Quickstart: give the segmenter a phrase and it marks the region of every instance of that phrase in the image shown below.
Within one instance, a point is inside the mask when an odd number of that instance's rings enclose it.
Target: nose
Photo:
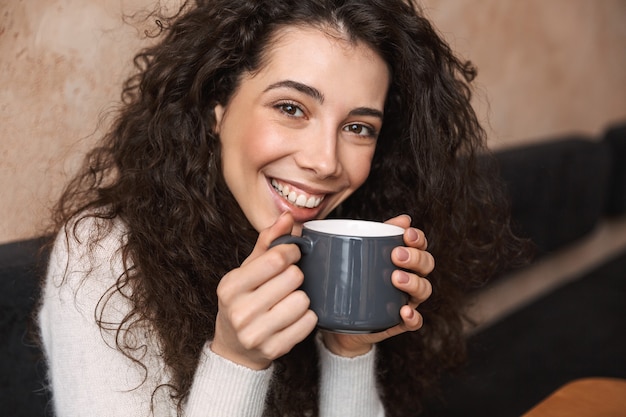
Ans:
[[[321,129],[307,137],[302,138],[303,142],[296,157],[297,164],[303,169],[311,171],[318,177],[322,179],[339,175],[342,167],[339,157],[339,147],[338,132],[334,129],[330,128],[328,129]]]

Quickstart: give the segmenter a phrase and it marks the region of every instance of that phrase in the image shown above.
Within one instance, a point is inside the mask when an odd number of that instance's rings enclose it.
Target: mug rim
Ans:
[[[367,238],[379,238],[400,236],[404,234],[404,229],[398,226],[380,222],[354,219],[319,219],[307,221],[303,224],[303,228],[322,234],[340,236],[349,236]]]

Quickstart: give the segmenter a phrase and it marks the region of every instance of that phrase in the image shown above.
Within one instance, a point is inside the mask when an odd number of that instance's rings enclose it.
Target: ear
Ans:
[[[224,106],[220,105],[222,104],[218,104],[214,107],[215,123],[215,133],[219,134],[222,121],[224,116],[225,110]]]

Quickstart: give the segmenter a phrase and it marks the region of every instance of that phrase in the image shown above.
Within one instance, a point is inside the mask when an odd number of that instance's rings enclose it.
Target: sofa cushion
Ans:
[[[594,228],[604,212],[611,162],[608,146],[605,141],[595,141],[583,136],[568,136],[529,145],[506,149],[496,153],[496,158],[500,166],[501,174],[510,198],[514,228],[519,235],[530,239],[536,244],[538,256],[551,252],[583,236]]]
[[[33,335],[33,324],[32,317],[39,292],[39,279],[47,258],[45,252],[40,252],[42,240],[34,239],[0,245],[0,341],[0,403],[3,415],[20,416],[44,416],[49,398],[45,386],[45,364],[39,347]]]
[[[608,128],[604,135],[604,139],[609,147],[611,158],[611,177],[609,183],[609,187],[606,208],[606,214],[612,216],[620,215],[626,213],[626,123],[622,124],[617,124]]]

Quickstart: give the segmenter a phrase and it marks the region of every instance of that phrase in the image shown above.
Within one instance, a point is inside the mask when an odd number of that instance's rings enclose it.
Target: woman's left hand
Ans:
[[[411,219],[408,215],[401,215],[385,222],[405,228],[404,241],[407,247],[397,247],[392,252],[392,261],[398,267],[412,272],[406,272],[399,269],[394,271],[392,275],[392,282],[399,289],[409,294],[409,302],[401,308],[400,313],[403,322],[380,333],[352,335],[322,331],[323,340],[327,348],[336,355],[348,357],[354,357],[367,353],[374,344],[407,331],[415,331],[422,327],[423,322],[422,315],[415,309],[430,296],[433,291],[430,282],[425,278],[434,268],[434,258],[427,250],[427,241],[423,231],[410,227]]]

